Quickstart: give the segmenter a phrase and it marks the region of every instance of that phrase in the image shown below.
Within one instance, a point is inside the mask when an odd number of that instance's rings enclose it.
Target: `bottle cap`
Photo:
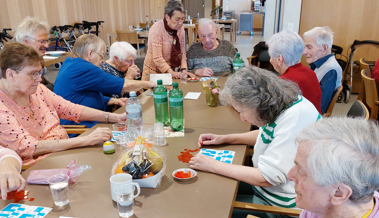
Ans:
[[[131,91],[130,93],[129,91],[129,96],[132,97],[136,97],[136,92],[135,91]]]
[[[174,82],[173,85],[173,87],[178,87],[178,83],[176,82]]]
[[[238,53],[237,52],[236,57],[240,57],[240,53]]]
[[[160,85],[162,85],[162,80],[157,80],[157,84]]]

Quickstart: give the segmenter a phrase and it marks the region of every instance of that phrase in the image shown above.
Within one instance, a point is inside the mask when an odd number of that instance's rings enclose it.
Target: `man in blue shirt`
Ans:
[[[307,56],[306,57],[306,61],[310,66],[311,69],[315,72],[317,77],[320,84],[322,94],[321,97],[321,109],[322,113],[325,113],[333,97],[334,91],[338,89],[341,85],[342,75],[342,69],[338,63],[335,57],[331,54],[331,50],[333,42],[333,33],[329,27],[316,27],[304,33],[303,37],[304,39],[305,47],[303,55]]]

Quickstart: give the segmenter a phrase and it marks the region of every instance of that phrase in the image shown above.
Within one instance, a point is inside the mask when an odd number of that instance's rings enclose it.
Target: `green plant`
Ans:
[[[219,10],[219,14],[221,14],[223,10],[222,6],[217,6],[216,4],[216,6],[212,11],[211,9],[210,16],[211,16],[215,15],[217,10]]]

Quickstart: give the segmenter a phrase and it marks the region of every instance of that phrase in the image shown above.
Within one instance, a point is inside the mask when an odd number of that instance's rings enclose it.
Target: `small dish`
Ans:
[[[64,51],[46,51],[45,54],[53,56],[61,56],[65,53],[67,52]]]
[[[189,181],[193,179],[193,178],[197,176],[197,172],[195,170],[188,168],[181,168],[179,169],[178,169],[174,171],[173,170],[172,176],[179,181]],[[187,178],[180,178],[175,175],[176,174],[180,171],[184,173],[190,172],[191,177]]]
[[[191,82],[197,82],[200,80],[198,78],[194,77],[193,78],[189,78],[188,81]]]

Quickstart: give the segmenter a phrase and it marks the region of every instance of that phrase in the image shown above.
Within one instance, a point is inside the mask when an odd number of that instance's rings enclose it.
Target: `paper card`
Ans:
[[[185,99],[189,99],[194,100],[198,99],[201,94],[201,92],[188,92],[184,98]]]
[[[3,208],[0,212],[0,217],[9,218],[42,218],[46,216],[52,209],[53,208],[42,207],[36,206],[32,206],[21,204],[16,204],[12,203]]]
[[[223,150],[207,149],[202,149],[201,148],[200,153],[211,157],[215,159],[216,160],[227,163],[232,163],[235,153],[234,151]]]
[[[199,80],[202,81],[204,81],[214,78],[216,82],[218,78],[219,77],[203,77]]]
[[[127,132],[119,131],[112,131],[112,133],[113,137],[112,137],[111,141],[114,141],[112,142],[116,141],[116,137],[118,136],[122,136]]]
[[[172,79],[172,75],[170,73],[167,73],[163,74],[150,74],[150,81],[154,81],[157,82],[157,80],[161,79],[164,86],[165,85],[172,85],[173,80]]]

